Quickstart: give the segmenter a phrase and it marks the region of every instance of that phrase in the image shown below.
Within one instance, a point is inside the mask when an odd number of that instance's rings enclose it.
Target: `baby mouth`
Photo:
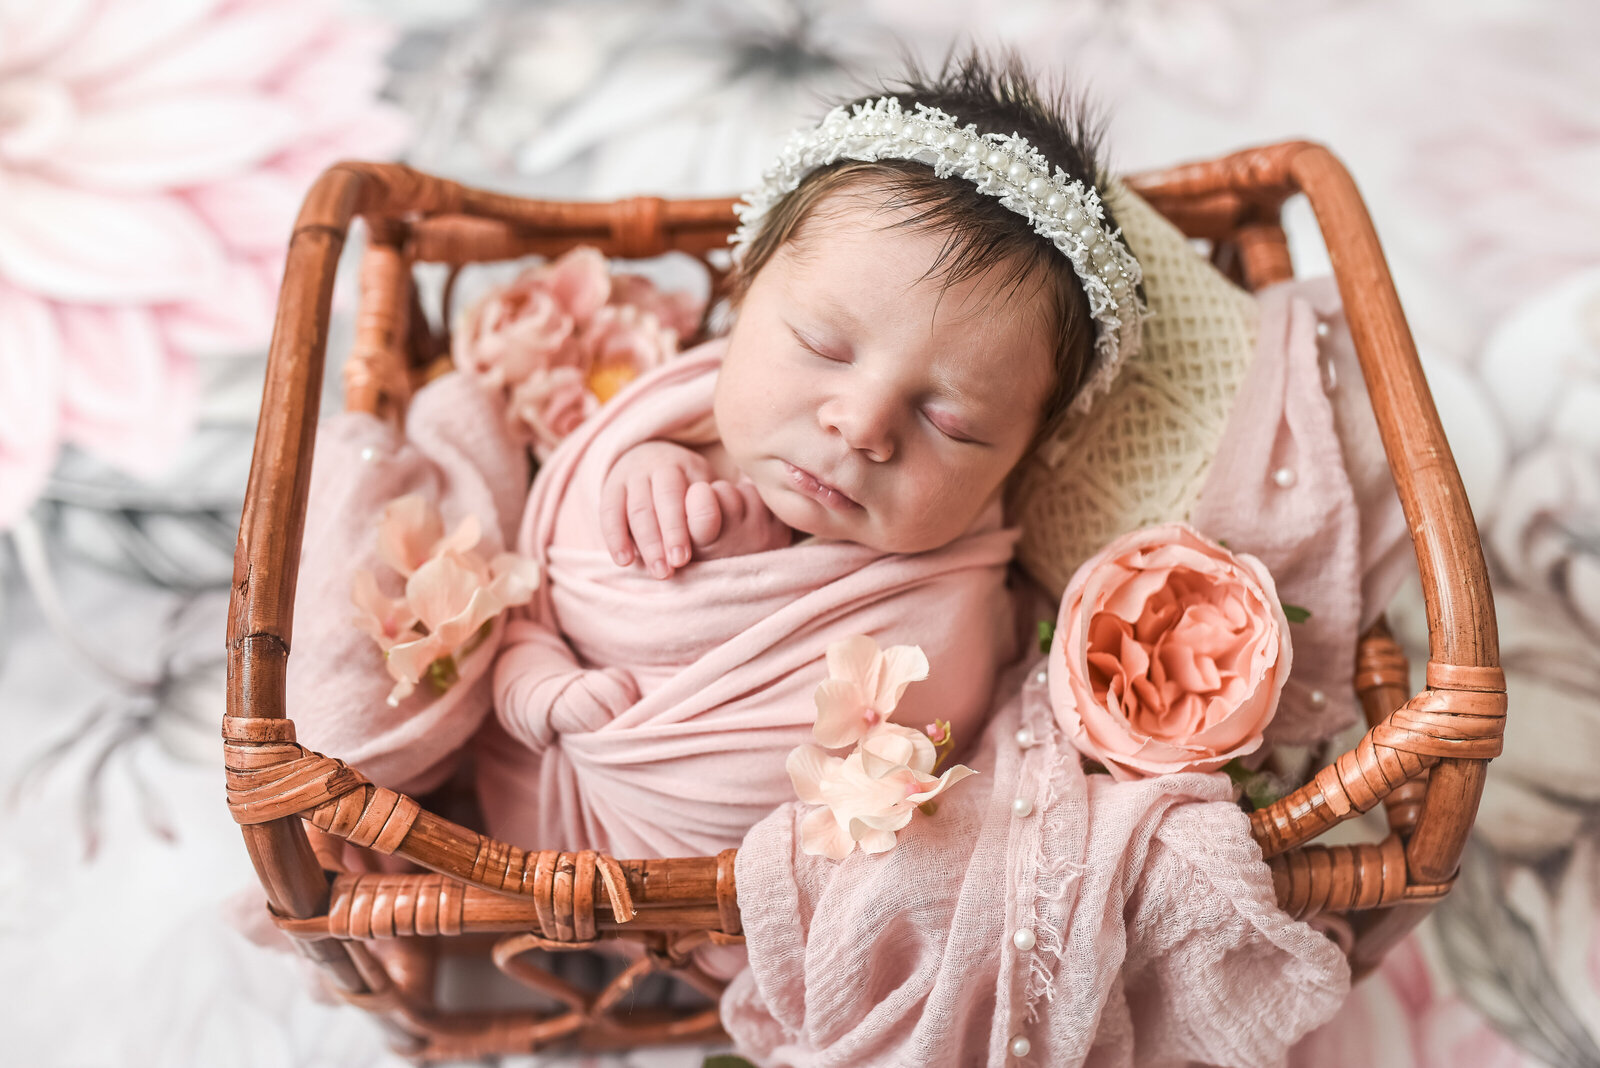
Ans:
[[[837,488],[823,481],[804,469],[790,463],[783,461],[790,483],[796,490],[833,510],[843,512],[859,510],[862,506]]]

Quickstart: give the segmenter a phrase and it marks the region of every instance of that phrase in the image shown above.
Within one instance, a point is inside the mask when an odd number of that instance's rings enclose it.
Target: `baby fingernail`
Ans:
[[[657,561],[650,564],[650,572],[655,578],[662,579],[666,578],[669,573],[668,566],[663,562]]]
[[[631,558],[629,553],[619,550],[612,553],[615,564],[619,566],[627,566],[630,562]]]
[[[675,547],[669,554],[670,561],[673,566],[683,566],[688,562],[690,554],[688,549],[681,547]]]

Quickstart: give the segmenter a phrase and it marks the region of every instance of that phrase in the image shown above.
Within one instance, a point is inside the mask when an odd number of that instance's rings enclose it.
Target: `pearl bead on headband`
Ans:
[[[940,177],[960,176],[1029,221],[1036,233],[1050,241],[1070,260],[1087,296],[1096,327],[1096,364],[1069,410],[1075,415],[1086,414],[1096,397],[1108,390],[1122,361],[1138,346],[1143,307],[1137,292],[1142,270],[1117,231],[1108,231],[1097,191],[1055,167],[1022,136],[979,132],[974,124],[959,126],[956,117],[917,102],[909,114],[894,96],[832,110],[817,127],[793,133],[759,186],[734,207],[741,224],[732,239],[738,257],[755,237],[764,216],[812,170],[844,159],[871,162],[890,158],[925,163]]]

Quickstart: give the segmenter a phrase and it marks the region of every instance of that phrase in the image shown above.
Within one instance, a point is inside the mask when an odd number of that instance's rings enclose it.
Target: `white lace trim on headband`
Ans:
[[[818,126],[793,133],[760,186],[734,207],[741,223],[733,238],[737,256],[749,245],[766,213],[813,169],[845,159],[870,162],[886,159],[917,161],[931,166],[939,177],[959,176],[1029,221],[1036,233],[1051,241],[1071,262],[1087,296],[1096,327],[1095,364],[1069,410],[1077,416],[1087,412],[1095,399],[1109,388],[1124,358],[1138,347],[1141,317],[1146,313],[1136,291],[1142,276],[1139,265],[1117,231],[1109,231],[1097,191],[1055,167],[1022,136],[979,132],[973,123],[961,127],[952,115],[918,103],[908,114],[895,97],[884,97],[853,109],[835,108]]]

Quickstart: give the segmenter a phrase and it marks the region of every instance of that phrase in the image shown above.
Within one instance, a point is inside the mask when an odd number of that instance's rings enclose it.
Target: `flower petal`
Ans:
[[[69,305],[58,312],[63,348],[63,436],[113,467],[146,479],[158,475],[171,463],[190,434],[198,414],[199,385],[192,359],[169,350],[149,309],[134,307],[102,308]]]
[[[406,599],[422,623],[431,632],[437,632],[448,623],[453,623],[469,611],[477,595],[482,592],[481,577],[453,554],[444,554],[426,559],[409,577],[406,586]]]
[[[809,855],[821,855],[836,861],[845,859],[855,849],[855,842],[846,829],[842,827],[828,808],[820,807],[808,814],[801,824],[801,851]]]
[[[442,521],[435,506],[420,494],[409,494],[390,501],[385,507],[379,522],[377,553],[378,559],[408,577],[429,558],[442,533]]]
[[[797,795],[801,800],[814,804],[824,804],[823,783],[830,778],[841,761],[815,746],[801,745],[792,750],[786,759],[786,768]]]
[[[886,717],[897,705],[910,682],[926,680],[929,674],[929,661],[920,646],[900,646],[891,647],[882,654],[873,697],[873,706]]]
[[[858,684],[852,680],[829,679],[818,685],[814,694],[817,716],[813,729],[813,736],[819,744],[828,748],[839,748],[853,744],[865,734],[869,726],[865,717],[869,709]]]
[[[492,559],[490,567],[492,577],[491,590],[500,601],[507,606],[526,604],[540,585],[542,580],[541,570],[537,562],[514,553],[499,553]]]
[[[35,500],[55,462],[61,439],[61,341],[56,320],[48,305],[0,282],[0,532],[10,527]]]
[[[60,300],[117,303],[182,300],[207,285],[223,263],[222,245],[188,205],[175,196],[140,194],[112,195],[75,188],[22,173],[0,171],[0,273],[22,286]]]
[[[97,3],[93,17],[83,24],[81,33],[50,64],[51,75],[72,80],[102,80],[159,52],[210,15],[221,0],[166,0],[158,4],[128,3]]]
[[[171,187],[193,186],[223,177],[260,163],[293,142],[302,125],[292,109],[261,94],[210,92],[203,95],[166,97],[123,104],[105,104],[82,114],[52,152],[48,171],[69,182],[108,190],[153,192]]]
[[[282,3],[233,5],[174,36],[170,41],[108,84],[103,92],[117,97],[146,96],[161,92],[243,88],[261,84],[300,54],[305,54],[327,27],[305,4]]]

